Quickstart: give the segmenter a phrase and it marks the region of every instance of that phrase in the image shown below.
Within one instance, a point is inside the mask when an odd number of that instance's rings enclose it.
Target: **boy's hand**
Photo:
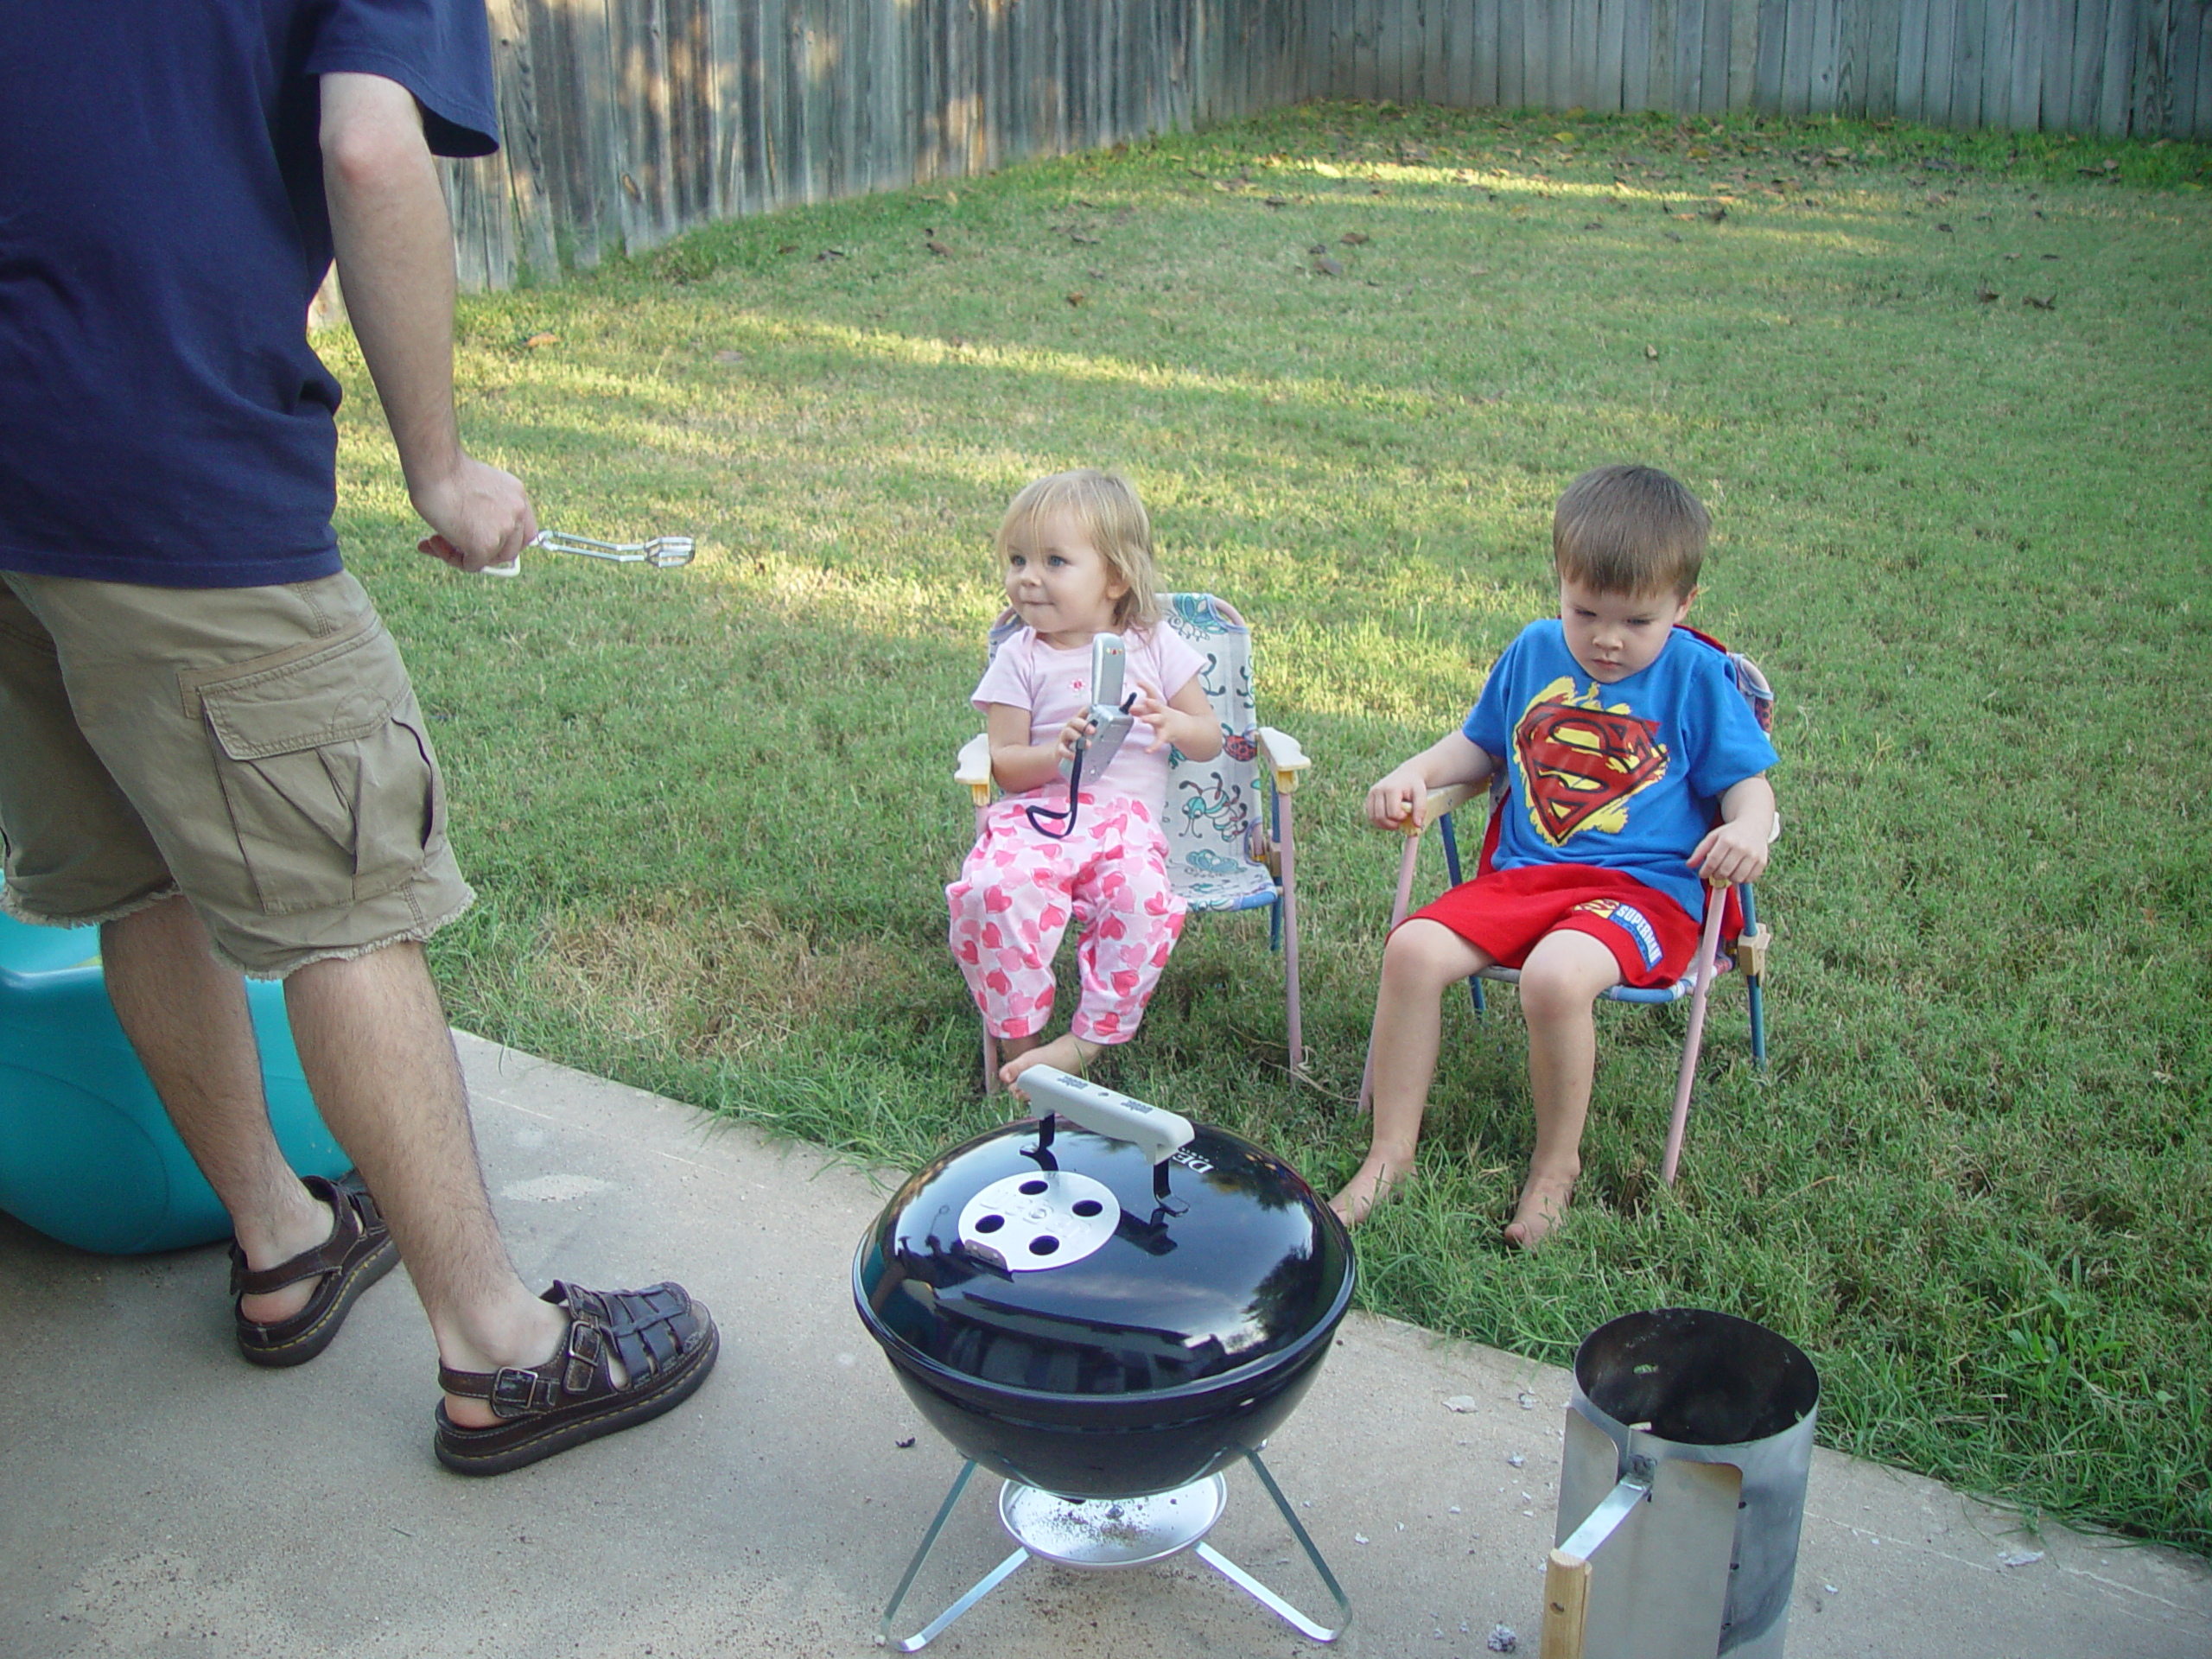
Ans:
[[[1421,775],[1411,767],[1402,767],[1387,775],[1369,791],[1363,805],[1369,822],[1377,829],[1425,828],[1427,785]]]
[[[1723,823],[1708,834],[1692,852],[1687,861],[1708,886],[1718,887],[1754,880],[1762,874],[1769,860],[1768,823],[1755,829],[1743,821]]]

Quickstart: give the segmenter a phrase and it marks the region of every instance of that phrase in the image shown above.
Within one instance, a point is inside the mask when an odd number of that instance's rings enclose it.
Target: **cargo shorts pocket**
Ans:
[[[405,884],[446,839],[444,791],[424,723],[395,645],[374,616],[305,655],[296,649],[193,677],[226,804],[258,905],[268,914],[340,907]]]

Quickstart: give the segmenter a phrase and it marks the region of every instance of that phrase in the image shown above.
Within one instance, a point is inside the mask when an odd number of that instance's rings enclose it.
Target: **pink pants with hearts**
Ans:
[[[1071,919],[1083,932],[1076,954],[1080,991],[1071,1032],[1085,1042],[1116,1045],[1131,1038],[1183,925],[1186,904],[1169,885],[1165,841],[1152,810],[1137,799],[1111,795],[1097,800],[1084,793],[1073,836],[1061,842],[1039,833],[1024,814],[1034,798],[1001,800],[986,815],[984,831],[948,892],[951,949],[991,1034],[998,1039],[1032,1037],[1046,1026],[1056,995],[1051,963]]]

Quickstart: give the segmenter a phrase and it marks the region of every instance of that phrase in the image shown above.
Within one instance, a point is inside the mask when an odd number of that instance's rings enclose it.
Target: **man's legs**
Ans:
[[[472,1372],[537,1364],[557,1349],[566,1318],[520,1284],[506,1255],[482,1184],[456,1056],[419,945],[403,942],[356,958],[323,960],[296,970],[286,982],[287,1005],[303,1068],[327,1126],[355,1160],[390,1224],[447,1365]],[[186,900],[175,897],[103,928],[104,963],[118,1014],[184,1141],[227,1209],[251,1266],[266,1269],[315,1246],[329,1235],[332,1218],[294,1177],[270,1129],[242,982],[211,957],[205,931]],[[245,1302],[247,1318],[267,1321],[296,1312],[314,1289],[306,1284]],[[486,1402],[447,1396],[454,1421],[479,1427],[495,1421]]]
[[[1620,980],[1621,969],[1611,950],[1588,932],[1570,930],[1549,933],[1530,950],[1521,971],[1520,995],[1529,1035],[1529,1070],[1535,1122],[1535,1141],[1529,1175],[1505,1236],[1522,1248],[1535,1248],[1563,1215],[1580,1172],[1580,1144],[1592,1096],[1595,1064],[1594,1001],[1600,993]]]
[[[241,976],[214,960],[204,926],[184,897],[175,895],[101,927],[101,949],[106,983],[118,1015],[179,1134],[229,1215],[250,1268],[269,1269],[321,1244],[332,1232],[334,1216],[305,1190],[276,1143],[266,1112],[259,1058]],[[264,1323],[288,1318],[303,1307],[315,1287],[310,1281],[265,1295],[244,1297],[240,1309],[247,1319]]]
[[[1359,1170],[1331,1202],[1346,1224],[1356,1224],[1409,1174],[1440,1045],[1440,998],[1447,987],[1489,965],[1491,957],[1443,924],[1418,917],[1397,927],[1388,941],[1370,1042],[1374,1062],[1372,1098],[1374,1125],[1370,1150]]]

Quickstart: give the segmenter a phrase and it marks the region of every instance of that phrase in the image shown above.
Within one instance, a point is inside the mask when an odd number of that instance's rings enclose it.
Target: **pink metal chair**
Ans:
[[[1281,950],[1285,962],[1288,1051],[1294,1070],[1304,1069],[1299,974],[1293,805],[1300,775],[1311,763],[1298,743],[1279,730],[1257,724],[1249,628],[1233,607],[1211,594],[1163,594],[1164,618],[1205,660],[1199,678],[1225,734],[1223,753],[1212,761],[1191,761],[1178,753],[1171,756],[1167,796],[1160,820],[1169,844],[1171,880],[1192,912],[1270,910],[1270,949]],[[980,734],[961,748],[955,779],[972,791],[978,836],[994,794],[988,738]],[[998,1065],[995,1040],[986,1031],[982,1038],[986,1091],[996,1090]],[[1021,626],[1009,609],[994,624],[988,639],[992,653]],[[1264,803],[1260,793],[1262,772],[1268,786]]]
[[[1762,984],[1773,941],[1770,929],[1758,920],[1752,885],[1745,882],[1735,887],[1742,926],[1732,938],[1719,937],[1726,905],[1709,902],[1695,963],[1710,965],[1710,973],[1694,969],[1674,986],[1645,989],[1616,986],[1601,994],[1603,1000],[1640,1004],[1668,1003],[1690,997],[1689,1021],[1662,1160],[1662,1181],[1672,1185],[1680,1160],[1711,984],[1722,975],[1741,970],[1746,987],[1751,1052],[1755,1065],[1764,1071],[1767,1059]],[[1451,886],[1464,879],[1452,815],[1481,794],[1489,795],[1489,820],[1478,868],[1486,861],[1496,838],[1496,814],[1504,796],[1502,780],[1485,791],[1459,786],[1431,794],[1427,804],[1428,823],[1438,827]],[[1728,657],[1732,676],[1764,729],[1771,730],[1774,695],[1764,674],[1749,659],[1694,630],[1684,630]],[[1393,931],[1408,915],[1423,830],[1409,824],[1403,832],[1404,845],[1390,925]],[[1467,981],[1473,1008],[1478,1019],[1486,1012],[1482,981],[1517,984],[1519,970],[1492,966]],[[1370,1110],[1374,1058],[1371,1038],[1358,1099],[1361,1111]],[[1769,839],[1779,838],[1782,825],[1778,813]]]

